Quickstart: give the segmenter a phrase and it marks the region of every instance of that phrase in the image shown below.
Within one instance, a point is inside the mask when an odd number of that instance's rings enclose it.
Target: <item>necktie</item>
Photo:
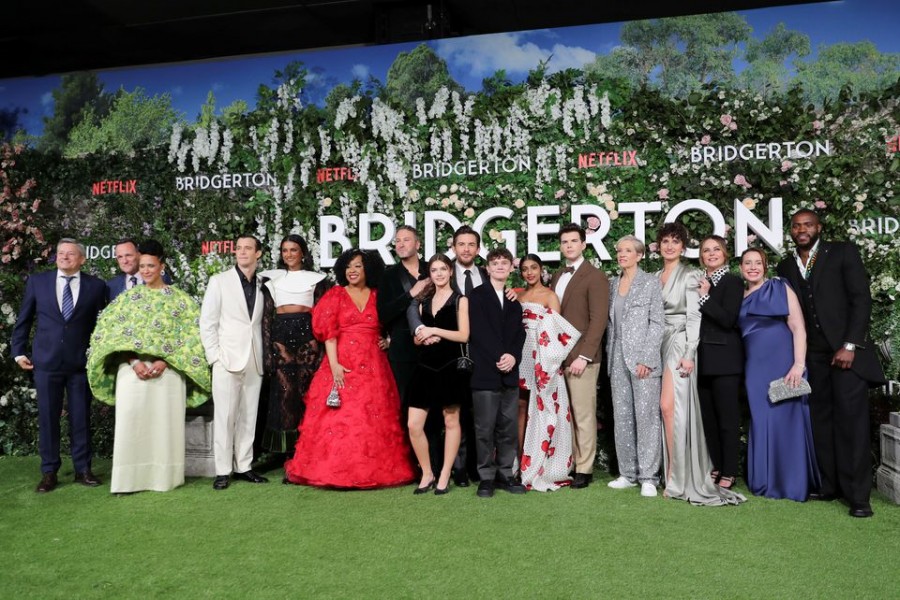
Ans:
[[[69,321],[71,318],[74,311],[74,301],[71,286],[71,281],[75,276],[62,276],[66,281],[62,297],[62,314],[65,321]]]
[[[574,274],[575,269],[571,266],[570,266],[563,268],[563,272],[566,273]]]
[[[467,269],[464,273],[465,282],[464,283],[464,294],[469,297],[474,288],[471,271]]]
[[[130,283],[129,290],[137,285],[137,280],[136,276],[132,275],[129,280],[130,280]]]

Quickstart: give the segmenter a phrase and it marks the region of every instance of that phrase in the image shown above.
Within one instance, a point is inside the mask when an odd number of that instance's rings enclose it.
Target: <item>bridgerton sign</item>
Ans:
[[[482,239],[491,238],[499,241],[517,257],[533,252],[547,262],[558,262],[561,258],[558,248],[557,237],[560,227],[569,222],[580,223],[595,217],[598,227],[588,232],[587,242],[596,252],[601,261],[612,260],[610,250],[617,240],[607,238],[613,219],[605,208],[594,204],[572,205],[568,213],[563,215],[559,205],[528,206],[519,211],[506,207],[489,208],[474,217],[472,227],[482,235]],[[735,200],[733,208],[734,225],[733,236],[736,255],[747,248],[752,236],[776,252],[782,252],[784,239],[782,197],[771,197],[766,205],[768,218],[766,223],[739,200]],[[687,212],[699,212],[711,221],[713,233],[728,238],[728,227],[722,211],[712,203],[701,199],[689,199],[673,204],[663,216],[661,201],[618,203],[616,219],[627,213],[634,216],[634,235],[643,241],[646,237],[646,222],[648,218],[662,216],[664,222],[673,222]],[[425,257],[432,255],[440,249],[453,256],[448,244],[439,244],[439,232],[444,231],[442,238],[449,240],[454,230],[464,223],[453,214],[440,210],[424,211],[421,223],[413,211],[404,212],[403,224],[411,225],[421,233]],[[398,225],[388,215],[372,212],[358,214],[355,229],[359,247],[378,251],[387,264],[394,262],[391,246]],[[332,267],[342,251],[354,246],[344,217],[325,215],[319,218],[320,261],[322,267]],[[512,229],[497,230],[491,228],[491,222],[501,220],[522,220],[520,231]],[[687,258],[697,258],[699,253],[695,247],[685,252]],[[482,258],[487,253],[482,243]]]

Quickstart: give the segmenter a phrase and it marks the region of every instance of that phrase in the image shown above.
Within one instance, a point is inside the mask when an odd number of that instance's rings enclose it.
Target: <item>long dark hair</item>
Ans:
[[[313,265],[313,261],[308,249],[308,245],[304,238],[298,234],[291,233],[284,237],[281,241],[279,247],[279,251],[286,242],[292,242],[298,244],[302,255],[301,264],[301,268],[304,270],[311,270]],[[279,269],[287,269],[287,267],[279,253],[279,257],[277,265]]]
[[[524,266],[526,261],[530,261],[534,262],[539,266],[541,273],[539,280],[542,286],[546,287],[546,283],[544,281],[544,271],[545,267],[543,261],[538,255],[533,253],[529,253],[522,257],[519,263],[519,272],[522,276]]]

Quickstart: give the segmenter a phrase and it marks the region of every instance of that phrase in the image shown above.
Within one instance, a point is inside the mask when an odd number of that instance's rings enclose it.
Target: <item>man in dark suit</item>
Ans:
[[[42,478],[36,489],[40,494],[52,491],[58,484],[57,473],[61,465],[60,452],[60,421],[65,397],[70,427],[71,453],[77,482],[90,487],[98,486],[102,482],[91,472],[90,392],[86,372],[86,353],[98,314],[106,305],[106,287],[102,280],[79,271],[85,260],[85,248],[70,237],[58,242],[56,257],[57,270],[34,274],[28,278],[22,304],[12,335],[12,353],[18,366],[24,370],[33,372],[38,404],[39,438]],[[27,348],[34,320],[37,320],[31,351]]]
[[[452,247],[455,253],[453,278],[452,283],[455,291],[466,296],[479,286],[488,281],[487,271],[474,263],[480,251],[480,234],[470,226],[464,224],[454,232]],[[466,487],[470,485],[470,471],[473,475],[478,471],[475,463],[474,428],[471,404],[463,404],[460,408],[461,439],[458,454],[454,464],[453,474],[454,482],[458,487]],[[419,317],[417,304],[413,303],[408,311],[408,317],[412,331],[418,335],[422,325]],[[432,411],[435,419],[440,418],[438,411]],[[432,464],[440,465],[440,459]]]
[[[830,500],[843,496],[849,503],[851,516],[863,518],[873,516],[869,501],[872,484],[868,387],[885,384],[885,379],[870,337],[871,295],[868,275],[855,245],[847,242],[827,242],[820,239],[822,224],[816,212],[804,208],[792,215],[790,234],[796,246],[794,253],[779,262],[777,273],[788,280],[801,301],[807,330],[807,370],[812,391],[809,403],[815,450],[822,480],[821,490],[810,499]]]
[[[385,269],[378,286],[377,307],[380,322],[390,337],[388,352],[389,361],[396,381],[401,401],[404,401],[405,390],[416,364],[416,351],[407,316],[407,310],[415,297],[419,295],[429,284],[426,262],[418,256],[421,244],[416,230],[412,226],[404,225],[398,227],[394,242],[395,252],[400,262]]]
[[[123,238],[117,242],[114,247],[115,257],[121,272],[106,282],[108,298],[110,303],[121,293],[143,283],[138,268],[140,255],[137,250],[137,244],[132,238]],[[164,271],[162,277],[165,284],[172,284],[171,277]]]
[[[525,493],[525,487],[515,480],[514,468],[518,447],[518,368],[526,335],[522,322],[522,308],[520,302],[505,298],[505,286],[511,270],[513,257],[507,248],[497,248],[489,252],[487,258],[489,279],[485,284],[475,288],[468,294],[470,331],[469,348],[473,369],[470,384],[472,391],[473,415],[478,474],[480,480],[477,495],[484,498],[492,497],[496,486],[512,493]]]
[[[607,325],[609,313],[609,280],[605,273],[586,261],[583,255],[586,245],[586,232],[579,224],[571,223],[562,227],[559,234],[561,252],[565,260],[565,266],[554,274],[551,280],[551,288],[558,294],[561,304],[561,315],[581,332],[582,336],[573,347],[563,364],[569,394],[573,425],[573,453],[575,474],[571,487],[575,489],[586,488],[591,483],[597,443],[597,385],[601,360],[601,344]]]

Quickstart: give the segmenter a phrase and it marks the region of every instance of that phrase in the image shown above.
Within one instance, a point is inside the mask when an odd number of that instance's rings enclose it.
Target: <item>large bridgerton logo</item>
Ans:
[[[512,229],[503,230],[488,236],[483,235],[493,221],[523,219],[522,213],[506,207],[493,207],[475,216],[472,227],[482,235],[482,239],[491,238],[511,251],[515,257],[534,252],[546,262],[560,262],[560,251],[545,248],[558,248],[558,233],[561,225],[570,222],[582,223],[592,216],[600,222],[598,228],[587,235],[587,241],[601,261],[612,260],[609,248],[618,240],[606,240],[612,221],[604,207],[591,204],[572,205],[568,215],[562,216],[559,205],[529,206],[524,209],[524,226],[521,231]],[[344,217],[327,215],[319,218],[320,261],[321,267],[332,267],[341,252],[355,245],[364,249],[377,250],[387,264],[395,262],[390,248],[399,224],[383,213],[360,213],[356,229],[359,244],[352,244]],[[738,199],[733,207],[735,254],[739,254],[749,246],[750,235],[776,252],[782,253],[785,236],[782,197],[772,197],[767,204],[768,222],[764,222]],[[646,237],[646,222],[654,215],[661,215],[662,222],[673,222],[687,212],[698,212],[710,219],[713,233],[727,238],[728,229],[725,217],[717,206],[705,200],[689,199],[672,205],[664,215],[661,201],[620,203],[616,207],[619,215],[631,214],[634,218],[634,235],[643,241]],[[439,250],[453,256],[451,249],[438,243],[438,234],[442,224],[446,226],[442,238],[447,239],[462,223],[455,215],[444,211],[425,211],[421,222],[417,221],[416,212],[404,212],[404,223],[420,231],[425,256],[429,257]],[[690,247],[685,254],[687,258],[698,258],[698,250]],[[519,236],[524,231],[525,243],[520,243]],[[481,256],[486,257],[487,250],[482,248]]]

